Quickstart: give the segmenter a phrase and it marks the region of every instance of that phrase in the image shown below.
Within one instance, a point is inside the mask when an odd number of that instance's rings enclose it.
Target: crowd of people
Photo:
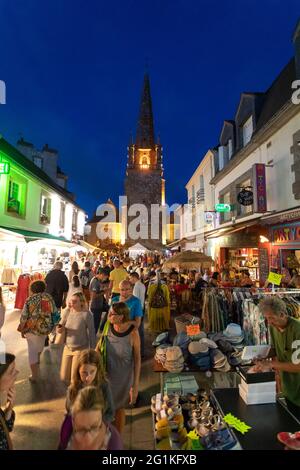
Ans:
[[[30,294],[21,313],[18,331],[27,342],[29,363],[31,371],[29,379],[35,385],[40,379],[40,356],[45,346],[52,344],[63,349],[60,370],[60,379],[67,385],[66,398],[66,413],[60,432],[59,449],[104,449],[115,450],[123,448],[122,440],[125,424],[125,410],[128,405],[135,406],[138,400],[141,365],[145,356],[144,317],[147,312],[150,333],[157,334],[170,328],[171,308],[181,314],[192,297],[197,296],[205,288],[238,286],[252,288],[254,283],[246,269],[240,275],[226,262],[221,270],[212,272],[207,268],[203,272],[171,270],[164,272],[163,266],[164,258],[159,256],[151,259],[141,257],[135,261],[124,258],[98,256],[94,255],[73,263],[68,276],[63,272],[63,264],[58,260],[43,281],[34,281],[30,287]],[[7,354],[0,362],[0,390],[8,395],[6,405],[0,412],[0,449],[12,449],[10,434],[14,424],[15,380],[18,374],[14,355]],[[5,308],[0,289],[0,333],[5,320]],[[289,283],[296,287],[300,286],[300,276],[296,275]]]

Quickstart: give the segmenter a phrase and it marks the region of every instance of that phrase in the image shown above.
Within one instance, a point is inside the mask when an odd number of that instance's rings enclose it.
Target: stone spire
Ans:
[[[153,119],[152,104],[150,89],[150,82],[148,74],[145,74],[144,78],[144,82],[140,108],[139,118],[138,122],[136,138],[136,144],[137,148],[153,148],[155,144],[154,129]]]

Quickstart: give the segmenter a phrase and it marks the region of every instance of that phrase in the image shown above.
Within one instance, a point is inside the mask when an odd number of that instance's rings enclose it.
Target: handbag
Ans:
[[[5,420],[3,417],[1,411],[0,413],[0,424],[2,428],[3,429],[7,440],[8,446],[8,450],[13,450],[13,446],[9,431],[8,430]]]
[[[54,344],[57,345],[64,345],[66,342],[66,329],[65,325],[67,321],[70,311],[69,309],[66,309],[66,313],[65,315],[64,322],[61,324],[62,328],[62,332],[60,333],[58,333],[56,328],[57,328],[58,325],[55,326],[56,331],[55,336]]]
[[[110,322],[107,320],[105,324],[98,343],[96,347],[96,352],[97,350],[100,354],[102,359],[102,363],[105,371],[106,369],[107,371],[107,337],[110,325]]]

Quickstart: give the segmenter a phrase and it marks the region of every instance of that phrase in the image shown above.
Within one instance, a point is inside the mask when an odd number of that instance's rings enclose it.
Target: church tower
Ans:
[[[128,159],[125,182],[125,194],[127,198],[128,211],[135,204],[142,204],[147,208],[148,220],[143,217],[141,224],[138,228],[141,234],[139,238],[133,238],[127,230],[126,244],[131,245],[139,243],[150,249],[158,249],[162,248],[163,239],[162,226],[162,217],[157,218],[151,217],[151,206],[155,204],[161,206],[165,206],[165,181],[163,177],[162,152],[162,147],[159,141],[155,141],[154,127],[149,75],[145,74],[144,81],[135,142],[130,144],[128,148]],[[128,215],[127,222],[127,228],[129,227],[131,221],[140,215],[138,212],[136,216]],[[157,235],[152,235],[154,231]]]

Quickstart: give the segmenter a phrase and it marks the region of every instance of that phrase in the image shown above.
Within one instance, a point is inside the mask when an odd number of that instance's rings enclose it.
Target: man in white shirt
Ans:
[[[145,300],[145,295],[146,289],[144,285],[140,280],[139,274],[136,272],[132,272],[130,275],[130,281],[133,285],[134,286],[133,291],[133,295],[141,300],[142,307],[144,310]]]
[[[134,286],[133,291],[133,296],[137,297],[140,300],[142,307],[144,313],[145,299],[146,288],[144,285],[140,280],[140,278],[137,272],[132,272],[130,275],[130,281],[133,286]],[[141,357],[144,358],[144,315],[143,315],[139,329],[140,336],[141,342]]]

